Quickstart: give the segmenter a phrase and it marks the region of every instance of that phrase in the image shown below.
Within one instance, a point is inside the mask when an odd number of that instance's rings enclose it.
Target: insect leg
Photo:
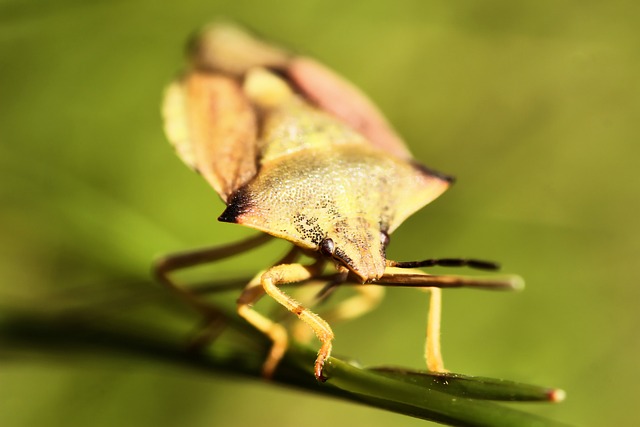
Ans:
[[[181,286],[170,277],[170,273],[180,270],[195,266],[218,261],[238,254],[254,248],[263,244],[269,241],[271,236],[264,234],[260,234],[244,240],[223,246],[201,248],[168,255],[158,259],[153,266],[153,273],[155,278],[161,283],[171,290],[179,295],[190,305],[196,309],[206,314],[211,312],[210,306],[205,304],[192,292]]]
[[[425,347],[425,356],[428,370],[434,372],[445,372],[440,343],[441,308],[442,302],[441,288],[466,287],[472,287],[481,289],[502,290],[519,290],[525,286],[520,276],[510,275],[499,277],[471,277],[447,275],[443,276],[427,274],[419,270],[400,270],[406,268],[404,265],[399,267],[387,267],[383,276],[375,283],[384,286],[399,286],[424,288],[430,292],[429,312],[427,322],[427,335]]]
[[[440,342],[442,299],[442,289],[438,287],[432,287],[439,284],[434,279],[434,283],[429,283],[433,286],[425,287],[428,283],[423,283],[422,287],[429,292],[430,296],[429,301],[429,308],[427,318],[426,338],[424,354],[428,370],[432,372],[446,372],[442,355]],[[440,279],[444,276],[432,276],[419,271],[414,271],[413,274],[409,273],[393,275],[391,274],[386,274],[380,279],[383,284],[385,279],[392,282],[401,283],[405,280],[414,285],[428,278]],[[457,284],[455,280],[449,280],[452,278],[445,276],[441,284],[446,285]],[[392,270],[388,267],[387,271]]]
[[[178,284],[175,280],[170,277],[171,272],[224,259],[254,248],[269,241],[271,236],[264,234],[260,234],[250,238],[224,246],[203,248],[172,254],[158,259],[153,266],[154,277],[161,283],[173,292],[177,294],[189,305],[205,316],[203,324],[197,328],[196,336],[191,341],[191,347],[200,348],[209,343],[221,332],[225,324],[225,316],[211,304],[206,302],[195,292]]]
[[[354,286],[357,294],[337,303],[336,306],[329,310],[321,313],[323,318],[328,322],[331,323],[354,319],[363,315],[377,307],[384,297],[385,291],[384,287],[358,284]],[[297,341],[308,342],[312,335],[310,329],[301,324],[294,326],[293,334]],[[333,286],[339,286],[338,284]]]
[[[428,288],[430,295],[429,308],[427,322],[425,353],[425,358],[428,370],[434,372],[446,372],[441,351],[440,340],[441,312],[442,303],[441,288]]]
[[[317,379],[323,381],[322,369],[326,360],[330,356],[334,335],[328,323],[317,315],[306,308],[280,289],[280,285],[305,281],[318,275],[319,271],[318,265],[305,266],[298,264],[285,264],[272,267],[259,277],[262,290],[287,309],[295,314],[304,322],[313,329],[322,344],[316,360],[314,372]],[[285,352],[288,344],[288,338],[285,328],[281,325],[265,317],[249,306],[262,294],[257,289],[257,281],[252,281],[240,297],[238,301],[238,313],[257,328],[270,337],[273,342],[273,347],[263,367],[263,374],[267,377],[271,376]]]

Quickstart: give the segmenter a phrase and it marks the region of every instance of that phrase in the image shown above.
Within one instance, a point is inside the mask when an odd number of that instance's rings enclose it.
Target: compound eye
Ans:
[[[335,245],[332,239],[328,238],[324,238],[321,242],[319,246],[319,249],[322,254],[326,256],[332,256],[335,250]]]
[[[390,241],[390,237],[386,232],[382,231],[381,232],[381,241],[383,248],[385,248],[389,245]]]

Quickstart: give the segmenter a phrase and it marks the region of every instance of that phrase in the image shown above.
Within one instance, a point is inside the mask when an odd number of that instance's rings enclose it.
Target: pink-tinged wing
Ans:
[[[227,22],[219,22],[206,27],[191,43],[191,63],[198,69],[220,72],[240,78],[253,67],[263,67],[277,70],[285,76],[296,90],[312,104],[332,115],[363,135],[374,146],[402,159],[411,159],[412,155],[405,144],[372,101],[350,82],[324,65],[310,58],[297,56],[276,45],[260,39],[237,26]]]
[[[257,125],[254,110],[242,91],[240,84],[237,80],[220,74],[193,71],[170,85],[166,90],[163,111],[166,135],[184,162],[202,175],[226,203],[230,195],[257,174],[256,153]]]
[[[413,158],[404,142],[396,133],[373,102],[356,87],[348,81],[320,63],[312,59],[303,57],[298,57],[291,60],[286,70],[287,75],[304,96],[321,109],[333,115],[367,138],[369,142],[376,147],[403,159]]]

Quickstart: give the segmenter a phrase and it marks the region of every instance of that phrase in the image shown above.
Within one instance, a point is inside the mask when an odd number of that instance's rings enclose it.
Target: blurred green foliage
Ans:
[[[557,386],[566,389],[569,398],[561,405],[532,408],[538,413],[578,425],[633,425],[639,422],[635,408],[640,380],[636,257],[640,253],[638,216],[640,203],[636,164],[640,155],[639,6],[631,1],[595,2],[507,1],[463,2],[406,0],[365,2],[321,1],[185,1],[168,6],[147,0],[82,2],[74,1],[1,0],[0,5],[0,306],[47,304],[54,295],[72,295],[118,277],[146,277],[153,256],[194,246],[226,242],[251,234],[240,227],[215,222],[223,206],[211,189],[176,158],[162,133],[159,110],[162,88],[181,67],[184,39],[206,21],[222,16],[233,18],[278,41],[315,56],[357,83],[376,100],[405,138],[418,159],[459,178],[448,194],[411,218],[394,234],[389,257],[402,260],[443,256],[472,256],[502,261],[506,271],[519,273],[527,280],[527,290],[519,295],[456,291],[445,292],[443,347],[449,370]],[[159,365],[111,359],[85,363],[3,357],[0,366],[0,425],[109,426],[116,424],[147,426],[275,425],[346,426],[355,422],[370,425],[420,425],[422,421],[229,377],[210,378]],[[370,364],[393,364],[420,368],[427,300],[412,290],[391,290],[381,308],[357,321],[336,326],[336,351]],[[273,246],[210,270],[220,277],[256,271],[275,257]]]

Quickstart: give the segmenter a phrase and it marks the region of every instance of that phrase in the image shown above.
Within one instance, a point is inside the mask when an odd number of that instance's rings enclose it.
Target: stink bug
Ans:
[[[306,282],[320,278],[328,265],[336,270],[327,289],[342,283],[360,283],[361,289],[373,289],[371,285],[428,287],[432,292],[426,351],[428,368],[433,371],[444,371],[439,346],[440,287],[475,286],[490,288],[515,288],[520,282],[513,278],[487,279],[429,275],[414,268],[433,266],[465,266],[493,270],[498,266],[490,262],[462,259],[439,259],[414,262],[397,262],[386,259],[385,251],[391,233],[409,216],[442,194],[454,179],[419,164],[375,106],[353,86],[319,63],[266,43],[230,24],[218,23],[204,30],[190,45],[188,69],[167,88],[163,108],[166,134],[184,162],[203,176],[228,206],[218,220],[247,226],[266,233],[228,247],[195,251],[164,258],[156,264],[156,276],[206,313],[207,308],[197,297],[178,287],[168,275],[171,271],[233,255],[266,242],[269,235],[284,239],[295,245],[285,258],[250,281],[238,298],[238,314],[272,339],[273,345],[263,367],[264,376],[272,375],[287,348],[288,334],[283,326],[254,310],[251,306],[265,293],[295,314],[314,331],[321,343],[314,369],[316,379],[324,380],[323,367],[331,352],[334,335],[327,321],[296,301],[281,289],[281,285]],[[339,317],[355,316],[369,307],[363,304],[342,313]],[[303,253],[313,260],[308,266],[294,262]],[[379,293],[369,291],[369,300],[376,300]]]

